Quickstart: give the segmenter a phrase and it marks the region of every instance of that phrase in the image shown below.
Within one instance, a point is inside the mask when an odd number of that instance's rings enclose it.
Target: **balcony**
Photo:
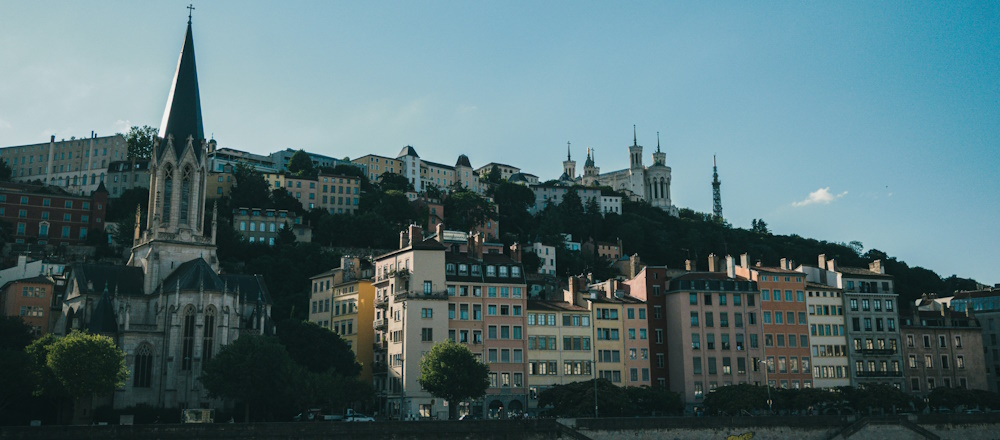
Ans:
[[[901,371],[857,371],[856,376],[860,378],[863,377],[902,377],[903,375]]]
[[[383,297],[384,298],[376,298],[374,302],[374,305],[376,308],[385,309],[388,307],[388,299]]]
[[[372,365],[372,370],[373,374],[387,374],[388,370],[388,364],[381,362],[373,362]]]
[[[388,346],[388,342],[384,340],[382,341],[378,341],[373,343],[373,349],[376,351],[383,351],[387,350]]]
[[[373,329],[378,330],[385,330],[387,327],[387,320],[384,318],[380,318],[382,319],[377,319],[373,321]]]
[[[420,291],[411,291],[399,291],[395,293],[395,300],[400,301],[409,299],[428,300],[448,300],[449,296],[447,291],[426,292]]]
[[[893,355],[898,352],[894,349],[889,348],[883,349],[869,349],[859,349],[855,351],[858,353],[864,355],[878,355],[880,356]]]

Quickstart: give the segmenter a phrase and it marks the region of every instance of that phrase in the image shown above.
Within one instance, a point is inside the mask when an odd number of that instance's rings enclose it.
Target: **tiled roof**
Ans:
[[[529,300],[527,302],[527,309],[530,310],[562,311],[585,312],[589,312],[589,309],[575,305],[565,301],[551,301]]]

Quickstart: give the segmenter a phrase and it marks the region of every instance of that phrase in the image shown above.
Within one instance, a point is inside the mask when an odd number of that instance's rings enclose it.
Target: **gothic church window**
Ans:
[[[138,388],[147,388],[151,386],[152,368],[152,349],[149,344],[143,343],[135,350],[134,365],[134,378],[133,387]]]
[[[184,311],[184,319],[182,339],[182,351],[181,355],[182,363],[182,370],[186,371],[190,371],[192,367],[195,323],[195,311],[194,306],[188,305]]]
[[[205,311],[202,350],[202,362],[207,362],[211,360],[213,353],[216,310],[213,306],[209,306]]]
[[[173,186],[173,166],[168,162],[164,167],[163,204],[162,216],[163,221],[168,222],[170,218],[171,213]]]
[[[192,167],[189,165],[184,167],[182,175],[180,207],[180,223],[184,224],[188,223],[189,206],[190,202],[189,198],[192,184]]]

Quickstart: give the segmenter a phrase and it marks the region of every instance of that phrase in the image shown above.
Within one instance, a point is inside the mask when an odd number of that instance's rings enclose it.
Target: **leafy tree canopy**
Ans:
[[[680,395],[660,387],[618,387],[605,379],[575,382],[551,387],[539,393],[538,408],[545,408],[547,415],[559,417],[593,417],[595,413],[595,387],[596,385],[597,414],[602,417],[627,417],[678,414],[683,410],[683,403]]]
[[[489,385],[489,367],[477,360],[468,348],[453,341],[449,340],[435,344],[430,350],[420,361],[420,377],[418,381],[422,387],[436,397],[443,398],[449,403],[449,418],[454,418],[458,403],[468,399],[478,398],[484,395]]]
[[[289,160],[288,171],[298,176],[316,176],[316,170],[310,156],[305,151],[301,149],[293,153],[293,154]]]
[[[122,386],[129,375],[125,363],[125,355],[108,336],[75,331],[69,335],[55,340],[48,349],[46,364],[68,394],[74,397],[84,397],[97,394],[109,393]]]
[[[312,322],[289,319],[278,323],[277,336],[294,361],[313,372],[320,373],[329,372],[333,374],[349,377],[354,377],[361,371],[361,367],[357,362],[350,346],[337,334]]]
[[[0,160],[0,181],[10,181],[13,171],[11,167],[8,164],[6,160]]]
[[[22,351],[33,341],[34,337],[31,327],[27,324],[18,316],[0,316],[0,349],[5,349],[18,351]]]
[[[230,192],[230,204],[232,208],[251,207],[258,207],[265,208],[270,206],[261,206],[267,204],[270,199],[271,191],[267,182],[261,173],[248,164],[242,163],[238,163],[234,169],[233,173],[236,181]]]
[[[154,144],[158,134],[158,130],[148,125],[141,126],[143,127],[133,126],[124,135],[127,145],[127,159],[147,159],[151,158]]]
[[[211,396],[234,399],[244,403],[247,421],[252,407],[259,407],[263,413],[270,415],[276,409],[288,404],[288,394],[293,392],[294,381],[301,376],[301,369],[291,358],[283,345],[275,337],[247,334],[240,337],[222,348],[217,355],[204,365],[200,380]]]
[[[385,192],[393,190],[403,193],[413,190],[413,186],[405,176],[394,173],[384,173],[379,176],[379,185],[384,193]]]
[[[473,192],[464,189],[450,194],[444,201],[445,225],[454,230],[469,231],[489,221],[497,219],[496,206],[489,200]]]

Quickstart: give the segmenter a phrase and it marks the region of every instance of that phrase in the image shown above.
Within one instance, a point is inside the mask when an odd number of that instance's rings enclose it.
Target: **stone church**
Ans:
[[[211,231],[205,231],[206,207],[207,147],[202,122],[191,23],[189,16],[185,38],[150,164],[149,206],[144,230],[140,232],[140,215],[137,211],[135,239],[128,264],[123,266],[80,264],[70,266],[61,313],[55,325],[55,334],[65,334],[78,329],[111,336],[126,354],[126,364],[130,374],[124,386],[113,394],[113,407],[124,408],[140,404],[169,408],[218,408],[223,402],[210,399],[198,379],[203,366],[225,345],[246,333],[273,333],[270,317],[271,299],[261,276],[220,274],[215,241],[217,216],[212,216]]]
[[[602,174],[595,164],[594,153],[589,147],[582,176],[576,176],[576,164],[567,150],[567,160],[563,162],[563,173],[558,181],[568,184],[578,184],[586,186],[605,186],[624,193],[632,200],[643,200],[669,213],[674,216],[678,216],[678,208],[672,204],[670,192],[671,176],[671,168],[666,165],[666,154],[660,150],[659,137],[657,135],[657,149],[652,155],[653,163],[649,166],[644,166],[642,156],[643,147],[637,144],[637,138],[634,131],[633,145],[628,147],[630,167],[626,169],[614,171]]]

